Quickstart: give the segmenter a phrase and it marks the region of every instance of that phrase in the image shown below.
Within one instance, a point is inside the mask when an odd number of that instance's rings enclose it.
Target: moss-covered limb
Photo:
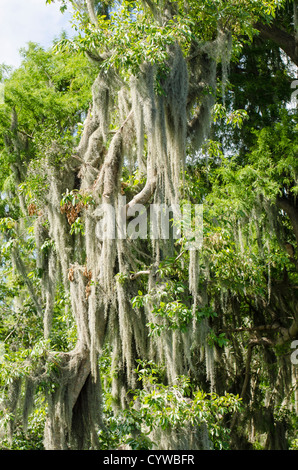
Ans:
[[[86,0],[88,12],[88,14],[92,22],[95,26],[98,26],[98,22],[95,10],[95,0]]]
[[[84,449],[97,448],[98,444],[97,433],[101,424],[101,389],[99,375],[97,380],[92,377],[91,372],[90,351],[77,345],[75,349],[68,353],[61,353],[57,356],[59,365],[55,374],[52,374],[51,380],[56,382],[55,390],[50,392],[47,397],[48,405],[48,415],[45,430],[45,448],[51,450]]]
[[[23,420],[23,430],[26,434],[28,427],[28,420],[38,402],[36,402],[36,393],[43,394],[47,405],[47,415],[44,438],[44,445],[46,449],[57,450],[98,448],[98,442],[97,433],[102,425],[101,416],[101,397],[102,393],[99,372],[96,379],[91,373],[90,350],[77,345],[75,349],[69,352],[65,353],[48,350],[45,342],[40,350],[32,351],[26,359],[13,367],[9,375],[9,383],[6,388],[6,397],[1,406],[1,410],[6,420],[7,433],[11,442],[17,425],[20,429]]]
[[[145,185],[143,189],[137,194],[133,197],[133,198],[126,206],[126,213],[128,213],[135,205],[139,204],[144,205],[148,203],[154,194],[155,189],[156,189],[157,180],[157,176],[158,175],[154,174],[147,180]],[[150,170],[149,173],[150,175]]]
[[[123,155],[122,146],[123,142],[121,132],[117,132],[113,138],[110,145],[108,153],[103,166],[102,187],[102,193],[104,200],[109,203],[116,196],[119,191],[120,177],[122,170]]]

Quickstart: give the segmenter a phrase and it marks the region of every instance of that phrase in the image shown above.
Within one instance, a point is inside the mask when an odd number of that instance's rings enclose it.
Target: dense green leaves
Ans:
[[[118,72],[117,80],[125,86],[133,75],[137,76],[144,63],[156,66],[155,100],[164,95],[163,80],[169,74],[168,61],[170,48],[178,42],[189,64],[197,47],[215,39],[219,30],[230,30],[233,39],[232,64],[228,83],[222,83],[224,73],[218,76],[217,101],[213,109],[213,122],[210,136],[197,155],[190,154],[185,168],[183,194],[193,205],[204,203],[204,241],[197,258],[198,290],[195,307],[188,266],[190,255],[181,238],[172,248],[172,256],[162,256],[154,271],[148,253],[152,248],[148,239],[133,254],[134,272],[121,272],[125,263],[121,259],[113,273],[116,284],[140,324],[147,308],[152,315],[142,335],[145,343],[149,338],[155,346],[163,336],[189,338],[195,323],[202,327],[199,347],[192,339],[187,344],[193,365],[170,384],[164,371],[168,365],[140,358],[133,362],[137,381],[129,392],[122,390],[121,400],[127,407],[118,412],[112,382],[125,376],[130,358],[125,357],[120,366],[112,362],[110,345],[106,344],[99,361],[103,392],[104,426],[97,434],[101,449],[113,449],[125,444],[134,449],[152,448],[159,432],[191,432],[195,427],[206,433],[212,448],[221,449],[253,445],[257,448],[279,447],[278,430],[285,422],[289,428],[282,433],[289,447],[298,446],[292,438],[297,424],[285,395],[294,402],[294,390],[289,383],[291,365],[289,361],[290,343],[297,319],[297,237],[293,212],[297,215],[297,116],[288,107],[292,74],[277,47],[254,38],[256,20],[268,24],[275,20],[277,7],[282,8],[286,1],[169,1],[162,23],[159,0],[151,1],[95,2],[96,18],[90,21],[85,7],[76,10],[74,19],[78,34],[72,42],[63,37],[55,44],[55,51],[46,51],[32,43],[23,53],[23,64],[5,80],[5,105],[0,107],[0,160],[2,171],[0,178],[1,283],[0,292],[0,378],[2,398],[1,416],[8,429],[15,424],[17,432],[13,444],[3,441],[2,448],[42,448],[41,437],[46,412],[44,397],[54,397],[61,372],[59,358],[75,347],[79,334],[71,311],[76,307],[62,281],[57,286],[53,300],[52,330],[46,341],[42,316],[47,308],[49,286],[44,265],[57,250],[46,217],[38,228],[44,233],[40,245],[36,240],[36,220],[41,218],[50,181],[43,169],[45,159],[61,175],[82,135],[83,125],[91,99],[91,86],[98,73]],[[86,235],[84,213],[96,203],[90,193],[73,189],[66,181],[57,204],[58,214],[75,249]],[[27,438],[21,430],[22,412],[9,409],[7,400],[20,378],[29,380],[34,369],[40,372],[36,385],[35,410],[30,414]],[[121,180],[122,193],[133,197],[147,182],[125,160]],[[76,299],[86,305],[91,288],[102,290],[85,265],[85,253],[77,248],[75,261],[80,260],[83,288]],[[140,325],[128,325],[114,321],[109,340],[114,341],[113,333],[127,325],[128,337],[121,330],[120,341],[130,343],[131,331]],[[72,293],[77,288],[73,268],[67,267]],[[117,130],[112,118],[108,143]],[[113,316],[112,306],[105,304],[105,317]],[[147,277],[152,275],[158,280],[152,290]],[[280,199],[292,208],[288,211],[279,205]],[[20,402],[25,401],[26,390],[20,389]],[[61,11],[74,2],[61,1]],[[247,438],[249,428],[256,430],[251,438]],[[148,151],[146,134],[144,153]],[[119,354],[119,344],[112,345]]]

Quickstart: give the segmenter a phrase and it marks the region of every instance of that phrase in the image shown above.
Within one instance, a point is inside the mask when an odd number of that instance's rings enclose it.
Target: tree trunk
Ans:
[[[60,357],[64,365],[60,365],[57,375],[58,384],[56,389],[48,394],[48,415],[45,430],[44,443],[46,450],[93,449],[98,448],[98,441],[97,434],[101,421],[101,394],[100,379],[98,374],[96,379],[92,376],[91,371],[90,353],[89,350],[76,348],[75,350]]]

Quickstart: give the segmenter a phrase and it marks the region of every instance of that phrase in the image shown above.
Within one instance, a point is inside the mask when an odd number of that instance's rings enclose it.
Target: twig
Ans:
[[[11,331],[6,337],[3,342],[5,343],[10,337],[13,334],[17,327],[21,319],[21,317],[20,315],[16,323]]]
[[[126,124],[129,120],[133,114],[133,110],[131,110],[126,118],[122,124],[119,130],[121,132]]]
[[[134,280],[140,276],[143,275],[150,275],[152,271],[153,270],[144,270],[142,271],[141,271],[134,273],[130,275],[130,280]],[[176,258],[173,263],[173,265],[181,258],[184,253],[184,251],[182,251]]]

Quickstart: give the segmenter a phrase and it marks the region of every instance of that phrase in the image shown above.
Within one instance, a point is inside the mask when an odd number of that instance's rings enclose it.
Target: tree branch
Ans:
[[[95,1],[93,0],[86,0],[88,12],[89,17],[92,23],[96,26],[98,26],[98,22],[97,17],[95,11]]]
[[[121,165],[122,153],[122,132],[125,126],[129,121],[133,115],[133,111],[131,110],[119,129],[117,131],[113,137],[110,144],[109,150],[106,157],[99,174],[93,185],[92,189],[101,191],[104,197],[109,199],[114,192],[115,187],[115,183],[118,183],[118,178]]]
[[[152,270],[143,270],[145,271],[140,271],[136,273],[131,274],[130,276],[130,280],[134,280],[143,275],[150,275],[151,271]]]
[[[151,179],[149,178],[146,183],[143,189],[137,194],[134,197],[125,207],[126,209],[126,213],[137,204],[142,204],[140,205],[146,204],[154,193],[155,189],[156,189],[157,179],[156,175],[154,175]]]
[[[255,28],[260,31],[260,36],[264,39],[268,39],[272,41],[280,47],[291,59],[298,66],[298,45],[295,36],[281,29],[274,25],[266,25],[260,22],[255,23]]]
[[[290,327],[288,328],[280,327],[279,330],[281,334],[281,335],[276,342],[276,344],[281,345],[291,340],[292,340],[298,336],[298,317],[294,318],[292,323]]]

